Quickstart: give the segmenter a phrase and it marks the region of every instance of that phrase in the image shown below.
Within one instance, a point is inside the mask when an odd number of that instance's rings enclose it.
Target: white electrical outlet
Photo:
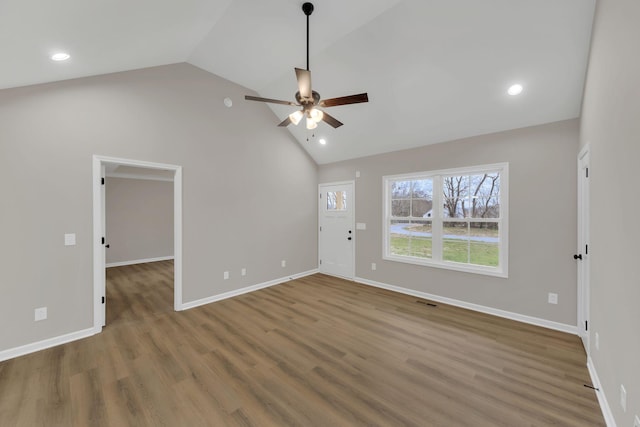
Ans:
[[[624,412],[626,412],[627,408],[627,393],[625,387],[621,383],[620,388],[620,404]]]
[[[596,350],[599,350],[600,348],[599,335],[600,334],[596,332],[595,335],[595,346]]]
[[[246,276],[246,268],[242,268],[241,271],[241,276]]]
[[[281,262],[281,266],[284,267],[286,267],[286,260],[282,260]]]
[[[71,246],[76,245],[76,234],[74,233],[70,233],[68,234],[64,234],[64,242],[65,246]]]
[[[377,267],[376,263],[371,263],[371,270],[376,270],[377,268]]]
[[[548,296],[548,303],[551,304],[558,304],[558,294],[554,293],[549,293]]]
[[[225,280],[229,279],[230,275],[229,277],[229,272],[227,271],[225,271],[223,275],[223,279]]]
[[[640,417],[636,415],[634,419],[634,427],[640,427]]]
[[[34,314],[34,319],[35,321],[39,321],[47,319],[47,307],[43,307],[39,308],[36,308]]]

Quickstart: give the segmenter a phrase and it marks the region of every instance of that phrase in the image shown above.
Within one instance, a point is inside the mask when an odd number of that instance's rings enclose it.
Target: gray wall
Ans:
[[[575,326],[577,321],[576,301],[577,297],[576,266],[572,258],[576,245],[576,156],[578,145],[578,121],[572,120],[552,124],[481,136],[451,142],[320,166],[319,183],[355,179],[355,172],[360,171],[360,178],[356,178],[356,222],[365,222],[368,229],[356,232],[356,275],[362,278],[441,296]],[[486,164],[509,161],[509,279],[500,278],[382,260],[382,177],[388,175]],[[559,305],[548,305],[547,295],[550,291],[559,294]],[[377,263],[377,271],[371,271],[371,262]]]
[[[640,417],[640,286],[638,270],[638,232],[635,228],[635,216],[640,210],[637,173],[640,156],[640,88],[638,81],[640,74],[640,3],[636,0],[600,0],[597,4],[592,43],[592,48],[583,105],[581,128],[581,145],[589,144],[591,157],[590,180],[591,245],[591,356],[618,426],[631,426],[634,413]],[[626,387],[628,403],[627,413],[623,412],[619,403],[620,384]],[[594,349],[594,336],[597,331],[600,338],[600,350]]]
[[[174,217],[173,182],[154,180],[107,177],[105,183],[106,215],[106,231],[107,241],[110,247],[106,252],[106,264],[174,256]]]
[[[93,326],[92,241],[92,154],[183,165],[183,299],[187,302],[317,268],[317,166],[286,130],[276,127],[278,120],[265,104],[243,101],[246,89],[185,63],[128,72],[0,91],[0,192],[2,196],[0,262],[0,337],[0,351]],[[48,306],[48,320],[34,323],[34,308]],[[77,233],[77,246],[64,247],[64,233]],[[223,98],[233,98],[233,108],[225,108]],[[231,271],[231,279],[223,281],[224,270]],[[247,276],[240,277],[240,268],[247,267]],[[279,266],[282,259],[287,259],[287,268]]]

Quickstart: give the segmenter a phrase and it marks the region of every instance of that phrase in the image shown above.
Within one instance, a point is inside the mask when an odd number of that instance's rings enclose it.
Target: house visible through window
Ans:
[[[507,277],[507,235],[508,165],[505,163],[439,171],[422,172],[414,174],[384,177],[385,199],[385,233],[383,258],[390,260]]]

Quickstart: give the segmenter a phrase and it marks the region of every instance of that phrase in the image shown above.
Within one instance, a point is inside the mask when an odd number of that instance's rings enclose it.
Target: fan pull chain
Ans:
[[[316,138],[315,137],[315,132],[313,132],[311,136],[312,139]],[[307,131],[307,136],[306,141],[309,142],[310,138],[309,140],[308,132]]]

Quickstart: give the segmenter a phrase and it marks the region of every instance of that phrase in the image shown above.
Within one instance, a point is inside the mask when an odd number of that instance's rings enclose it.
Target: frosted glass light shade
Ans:
[[[311,130],[316,128],[318,123],[311,118],[309,116],[306,121],[306,125],[307,129]]]
[[[323,118],[323,114],[325,114],[320,110],[314,108],[310,111],[310,115],[311,119],[315,121],[316,123],[320,122]]]
[[[298,125],[298,124],[301,120],[303,116],[304,115],[302,111],[299,110],[289,115],[289,118],[294,125]]]

